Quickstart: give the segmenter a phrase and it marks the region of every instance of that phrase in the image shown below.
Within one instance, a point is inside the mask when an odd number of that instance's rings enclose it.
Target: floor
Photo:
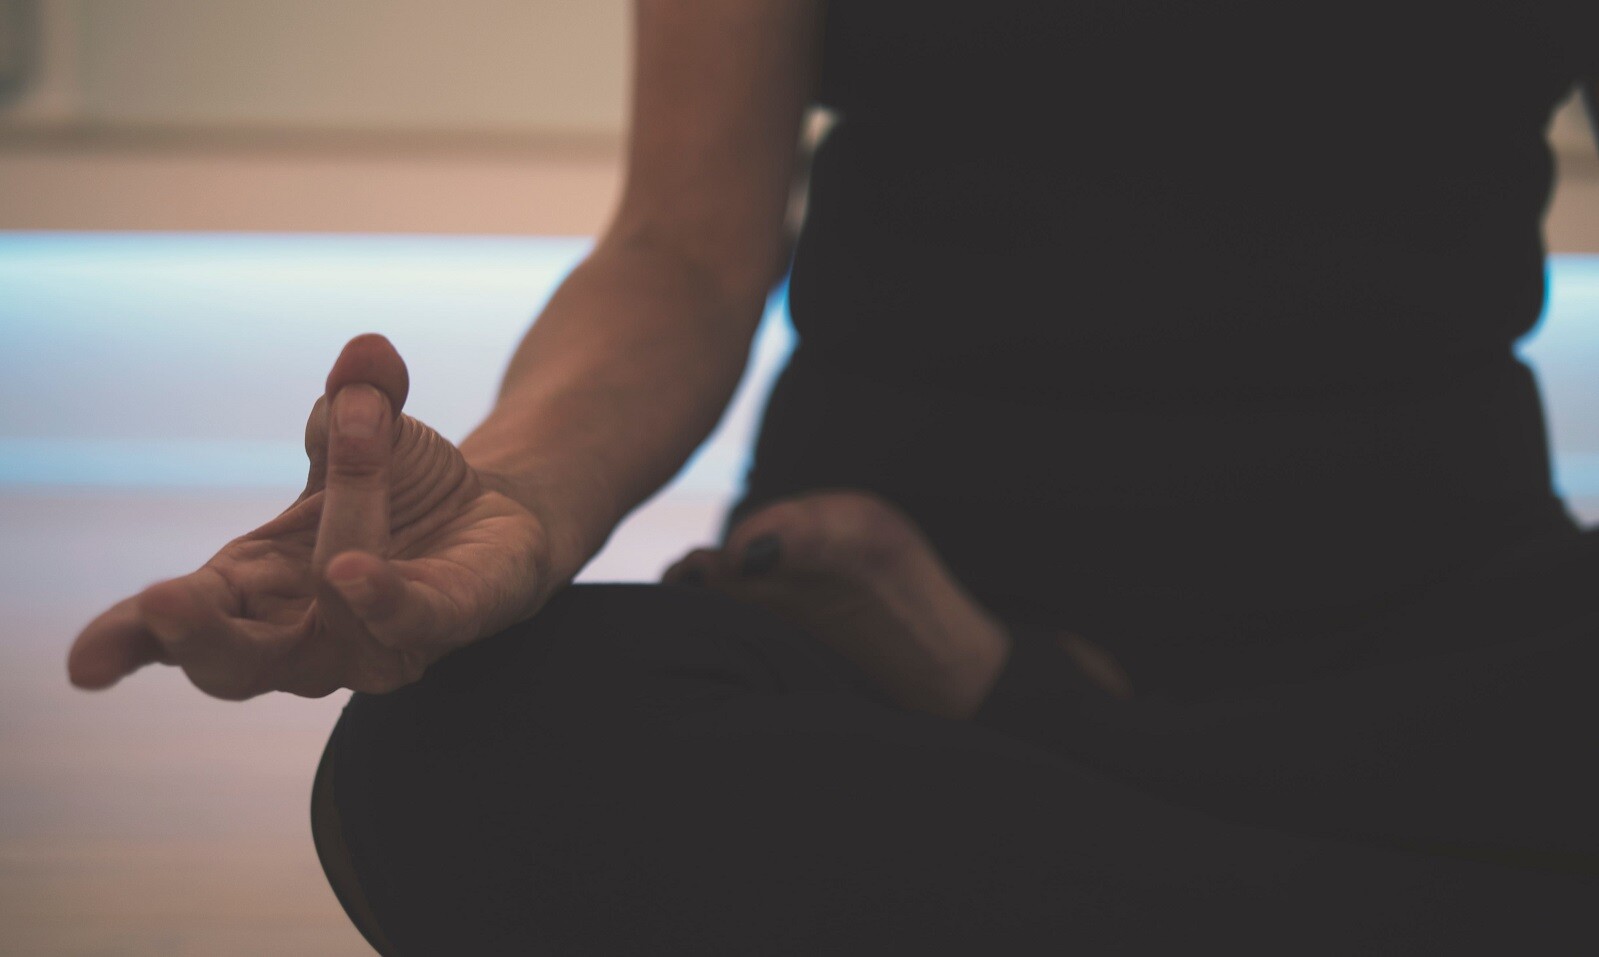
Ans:
[[[76,692],[64,680],[65,649],[89,616],[128,593],[196,566],[224,541],[274,515],[295,495],[305,467],[298,434],[329,362],[349,335],[373,329],[387,332],[410,361],[412,412],[459,438],[486,408],[511,345],[557,280],[588,245],[585,240],[352,236],[0,233],[0,601],[10,626],[0,644],[0,955],[252,955],[368,953],[324,884],[308,837],[308,791],[317,756],[345,695],[316,701],[275,695],[235,705],[200,696],[170,669],[146,669],[105,694]],[[720,504],[733,487],[762,386],[788,349],[786,328],[768,317],[747,382],[715,437],[666,493],[634,515],[584,574],[589,579],[648,580],[693,543],[711,540]]]
[[[214,955],[359,954],[370,952],[344,917],[322,878],[309,837],[308,794],[316,759],[346,695],[314,700],[272,695],[237,705],[201,696],[173,669],[146,669],[105,694],[79,693],[64,682],[63,655],[75,631],[97,610],[154,579],[188,570],[219,543],[277,511],[284,499],[273,492],[6,490],[0,497],[0,600],[11,626],[0,646],[0,955]],[[653,507],[619,537],[599,577],[649,578],[675,544],[696,541],[707,532],[712,503],[690,496]]]
[[[169,669],[147,669],[107,693],[85,694],[67,686],[62,660],[73,635],[97,610],[156,579],[188,571],[225,540],[275,514],[294,494],[302,475],[299,429],[333,354],[349,335],[370,329],[388,332],[412,366],[412,412],[457,437],[484,411],[510,346],[559,277],[587,246],[583,240],[426,236],[34,233],[0,233],[0,568],[0,601],[10,626],[0,643],[0,955],[367,954],[322,880],[309,839],[306,797],[319,750],[344,696],[311,701],[276,695],[237,705],[205,698]],[[1523,351],[1539,370],[1547,393],[1561,486],[1587,520],[1599,519],[1599,310],[1599,256],[1566,255],[1553,260],[1549,318]],[[717,435],[666,493],[635,514],[584,576],[593,579],[649,579],[686,546],[710,537],[719,504],[733,488],[762,389],[790,343],[775,307],[758,342],[752,373]]]

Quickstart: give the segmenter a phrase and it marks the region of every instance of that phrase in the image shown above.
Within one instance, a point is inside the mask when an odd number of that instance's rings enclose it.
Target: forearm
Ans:
[[[460,446],[468,461],[543,520],[551,537],[553,574],[571,576],[599,549],[620,519],[672,477],[716,424],[743,372],[752,334],[764,303],[764,290],[752,282],[737,290],[715,280],[715,275],[644,241],[612,238],[605,242],[566,279],[514,354],[492,413]]]
[[[1591,77],[1580,83],[1580,92],[1596,147],[1599,147],[1599,77]]]

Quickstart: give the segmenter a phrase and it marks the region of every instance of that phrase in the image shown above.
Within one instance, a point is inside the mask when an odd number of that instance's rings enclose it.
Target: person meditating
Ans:
[[[150,586],[88,624],[68,660],[73,683],[101,689],[152,661],[180,667],[202,692],[229,699],[353,690],[316,775],[312,829],[331,883],[353,919],[382,954],[1156,952],[1199,946],[1273,953],[1588,950],[1598,892],[1599,538],[1576,525],[1553,490],[1537,383],[1512,350],[1544,306],[1542,215],[1552,181],[1545,129],[1559,100],[1599,75],[1599,7],[1587,0],[1339,4],[1013,3],[640,0],[626,184],[615,217],[515,350],[492,414],[458,446],[402,412],[410,383],[400,355],[378,334],[354,338],[337,358],[306,426],[307,489],[281,516],[228,544],[198,571]],[[622,518],[670,479],[717,422],[741,374],[768,292],[790,262],[784,224],[803,116],[817,102],[838,116],[816,152],[789,287],[797,347],[770,395],[745,487],[716,546],[691,550],[656,584],[569,584]]]

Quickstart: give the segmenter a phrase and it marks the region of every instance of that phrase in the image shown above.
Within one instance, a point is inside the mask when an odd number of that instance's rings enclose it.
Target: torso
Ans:
[[[841,116],[814,162],[810,212],[791,276],[791,307],[801,346],[770,406],[749,488],[751,502],[829,484],[871,488],[903,504],[982,600],[1034,618],[1123,613],[1151,602],[1236,614],[1357,604],[1434,582],[1514,538],[1570,525],[1551,488],[1537,388],[1511,346],[1536,323],[1544,301],[1541,216],[1552,174],[1543,131],[1599,24],[1589,0],[1460,4],[1421,0],[1303,6],[1263,2],[884,3],[835,0],[830,7],[821,98]]]

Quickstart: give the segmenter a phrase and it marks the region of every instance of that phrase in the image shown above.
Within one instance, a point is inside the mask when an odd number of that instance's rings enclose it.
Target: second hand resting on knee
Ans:
[[[966,719],[977,713],[1007,661],[1011,640],[1004,625],[986,611],[952,574],[923,533],[904,512],[876,495],[861,490],[829,489],[785,499],[754,511],[731,529],[722,548],[696,548],[665,571],[664,582],[708,587],[772,610],[802,625],[814,636],[853,662],[897,705],[945,717]],[[1083,673],[1119,698],[1132,693],[1126,677],[1104,652],[1078,636],[1062,633],[1058,639]]]

